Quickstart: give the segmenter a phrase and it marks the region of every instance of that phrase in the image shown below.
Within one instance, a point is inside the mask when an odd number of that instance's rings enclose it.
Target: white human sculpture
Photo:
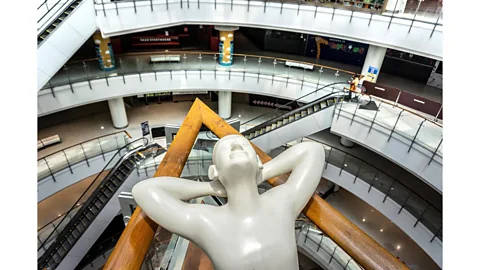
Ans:
[[[230,135],[218,140],[213,151],[213,165],[210,166],[208,174],[212,182],[199,182],[173,177],[161,177],[149,179],[136,184],[133,188],[132,193],[135,200],[145,213],[153,220],[169,231],[192,241],[206,252],[217,270],[242,269],[257,270],[268,269],[277,270],[281,269],[292,270],[298,269],[298,263],[294,225],[296,219],[316,189],[321,178],[325,156],[323,146],[317,143],[309,142],[300,143],[288,149],[266,164],[262,165],[254,149],[246,138],[239,135]],[[204,204],[189,204],[182,201],[210,195],[228,197],[228,202],[220,207]],[[257,185],[266,180],[290,172],[287,182],[259,195]]]

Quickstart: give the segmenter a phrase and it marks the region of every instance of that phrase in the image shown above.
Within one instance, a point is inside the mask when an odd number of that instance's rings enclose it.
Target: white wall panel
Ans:
[[[351,11],[337,9],[332,19],[333,8],[318,8],[315,17],[315,7],[302,5],[299,10],[297,4],[284,4],[281,14],[281,3],[268,3],[265,8],[263,2],[256,1],[204,0],[199,0],[200,8],[197,1],[190,1],[190,7],[187,6],[187,1],[183,0],[183,9],[179,0],[168,0],[168,10],[165,0],[153,0],[153,12],[148,1],[140,1],[136,3],[136,13],[132,2],[124,3],[118,3],[118,16],[114,4],[109,3],[104,5],[106,17],[103,13],[102,5],[95,5],[98,11],[97,24],[105,36],[113,36],[183,24],[230,25],[282,30],[329,36],[407,51],[412,53],[437,59],[442,59],[443,53],[443,33],[438,26],[430,38],[434,25],[422,23],[414,23],[409,34],[410,22],[402,19],[393,19],[389,28],[390,18],[378,15],[373,15],[369,26],[370,14],[355,13],[351,19]]]

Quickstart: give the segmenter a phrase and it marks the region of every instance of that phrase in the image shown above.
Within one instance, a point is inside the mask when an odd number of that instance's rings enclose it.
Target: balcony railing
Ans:
[[[48,155],[37,160],[37,178],[39,181],[49,176],[56,182],[55,173],[67,168],[68,168],[73,175],[72,165],[85,161],[89,167],[89,159],[101,155],[105,159],[105,154],[112,151],[119,149],[127,144],[130,136],[126,131],[121,131],[106,135],[105,135],[85,141],[69,147]]]
[[[249,11],[251,3],[259,2],[263,4],[265,13],[271,5],[280,6],[280,12],[281,14],[285,5],[296,5],[298,10],[314,7],[314,17],[321,13],[325,13],[330,14],[333,20],[336,14],[340,13],[344,14],[347,12],[351,17],[362,17],[369,16],[370,21],[378,19],[373,17],[375,14],[389,20],[389,26],[394,19],[399,19],[404,21],[410,25],[409,33],[413,26],[418,27],[428,27],[432,28],[432,36],[437,26],[443,26],[443,1],[439,1],[395,0],[314,0],[310,1],[300,0],[260,0],[258,1],[245,1]],[[97,15],[106,16],[105,5],[110,4],[114,2],[117,13],[119,8],[124,8],[126,3],[132,3],[136,13],[137,3],[141,4],[148,3],[153,13],[156,9],[169,10],[169,5],[178,4],[179,1],[181,9],[201,8],[203,1],[197,0],[139,0],[94,0],[98,10]],[[235,11],[234,0],[230,0],[229,3],[231,11]],[[214,4],[215,10],[217,6],[217,1],[215,0]],[[221,2],[225,4],[226,0]]]

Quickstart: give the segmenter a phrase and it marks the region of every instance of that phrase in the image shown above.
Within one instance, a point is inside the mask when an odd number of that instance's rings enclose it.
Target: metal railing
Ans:
[[[39,18],[37,21],[37,30],[42,29],[49,20],[55,15],[59,12],[64,9],[71,3],[75,1],[76,0],[54,0],[50,1],[48,0],[44,0],[37,8],[37,15]]]
[[[263,7],[264,13],[269,12],[269,9],[275,9],[275,12],[283,13],[284,4],[296,6],[297,12],[297,16],[301,16],[300,11],[305,9],[311,11],[313,19],[319,16],[328,14],[333,19],[337,14],[350,16],[350,23],[354,17],[369,18],[369,26],[372,20],[389,20],[388,29],[394,19],[405,21],[400,23],[409,25],[408,34],[413,27],[428,27],[433,29],[430,38],[438,26],[443,26],[443,5],[442,1],[437,2],[436,5],[430,5],[421,1],[411,0],[407,0],[406,4],[402,5],[403,0],[391,0],[387,1],[381,0],[318,0],[311,1],[297,0],[261,0],[257,1],[246,1],[247,11],[250,11],[251,2],[258,6],[258,2],[263,3]],[[199,0],[166,0],[162,1],[142,0],[119,0],[115,1],[105,0],[95,0],[97,15],[107,16],[106,8],[109,9],[113,8],[116,10],[115,14],[118,15],[118,9],[126,7],[122,2],[132,2],[135,14],[137,11],[137,2],[144,6],[146,2],[152,11],[159,10],[169,10],[171,5],[176,4],[180,2],[180,9],[191,9],[189,8],[201,9],[203,4],[211,5],[211,2],[206,3]],[[234,12],[235,6],[233,0],[227,1],[219,1],[215,0],[213,4],[215,10],[219,4],[225,7],[230,6],[230,10]]]
[[[375,101],[379,110],[359,110],[361,103],[348,103],[341,102],[335,109],[334,121],[341,116],[351,119],[351,123],[355,121],[369,126],[369,132],[374,128],[388,135],[389,142],[393,134],[397,134],[406,140],[409,145],[408,153],[416,144],[430,153],[423,153],[429,156],[428,166],[433,162],[443,163],[434,157],[443,158],[443,125],[436,122],[436,119],[425,114],[422,114],[387,100],[364,94],[359,95],[366,101]]]
[[[303,242],[303,247],[309,249],[313,254],[318,254],[320,250],[329,255],[328,264],[330,265],[334,260],[342,269],[357,270],[365,269],[362,267],[329,237],[325,235],[322,231],[309,220],[306,218],[301,219],[297,219],[295,223],[296,228],[300,227],[297,238],[297,242],[303,241],[300,239],[300,235],[304,237]]]
[[[105,154],[118,149],[126,145],[130,136],[127,132],[123,131],[107,134],[71,146],[48,155],[37,160],[37,180],[39,181],[50,176],[56,183],[55,173],[67,168],[68,168],[73,175],[72,165],[86,160],[87,166],[90,166],[89,159],[101,155],[105,161]]]
[[[286,79],[285,83],[287,87],[291,83],[301,83],[300,88],[304,89],[304,84],[309,83],[317,89],[331,83],[348,81],[354,73],[349,71],[312,63],[274,57],[245,54],[233,54],[234,65],[227,67],[219,66],[218,61],[219,57],[218,53],[193,51],[168,51],[162,52],[154,52],[132,53],[115,56],[116,70],[106,71],[100,69],[97,58],[68,63],[52,77],[40,92],[49,91],[55,98],[55,88],[61,86],[67,86],[74,94],[75,90],[72,84],[83,82],[87,82],[90,89],[92,89],[92,80],[105,80],[106,85],[110,86],[109,80],[115,77],[121,77],[124,84],[128,83],[124,76],[135,75],[141,81],[144,74],[149,73],[154,75],[157,81],[157,73],[164,72],[172,79],[174,74],[180,73],[186,77],[191,76],[202,76],[202,72],[213,72],[215,79],[218,72],[227,72],[230,81],[232,74],[241,75],[244,81],[246,76],[256,76],[257,82],[261,75],[270,77],[272,83],[279,78]],[[151,55],[180,55],[180,61],[176,62],[169,60],[163,63],[151,62]],[[294,67],[285,65],[286,61],[310,66],[312,69]]]
[[[405,210],[413,216],[416,220],[414,227],[421,223],[433,234],[430,243],[437,237],[442,242],[442,211],[435,206],[424,199],[413,190],[407,187],[392,176],[372,165],[366,161],[345,152],[334,147],[309,137],[305,137],[306,140],[314,141],[320,143],[325,146],[326,155],[325,169],[330,164],[340,168],[340,175],[344,170],[354,176],[354,185],[359,179],[369,185],[368,193],[373,188],[384,194],[383,203],[388,199],[394,202],[400,206],[398,214]]]
[[[83,205],[89,199],[91,194],[95,191],[98,185],[100,185],[104,178],[102,174],[107,168],[111,167],[111,164],[115,164],[123,158],[128,153],[136,149],[140,149],[148,144],[148,140],[145,138],[139,138],[127,144],[119,149],[111,159],[104,167],[101,171],[85,190],[83,193],[64,216],[61,220],[56,226],[52,223],[50,224],[51,228],[47,227],[43,228],[46,233],[48,228],[52,231],[48,236],[43,239],[38,239],[40,246],[38,247],[38,251],[47,249],[49,244],[53,242],[55,239],[69,223],[73,212],[76,212],[83,207],[77,208],[77,207]]]

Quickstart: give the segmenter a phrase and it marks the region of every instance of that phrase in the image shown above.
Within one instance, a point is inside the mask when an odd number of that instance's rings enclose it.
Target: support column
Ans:
[[[234,41],[234,31],[238,30],[239,28],[240,27],[230,26],[215,26],[215,29],[219,31],[220,40],[219,45],[219,64],[223,66],[231,66],[233,62],[234,44],[233,39]]]
[[[344,137],[341,137],[340,142],[340,144],[344,146],[349,148],[354,146],[354,142],[351,141]]]
[[[100,32],[98,31],[93,34],[93,39],[95,44],[95,48],[99,64],[100,69],[106,71],[110,71],[115,69],[115,64],[113,50],[111,44],[110,38],[103,38]]]
[[[219,91],[218,94],[218,115],[224,119],[227,119],[231,117],[232,92],[223,91]]]
[[[361,74],[365,76],[365,80],[368,81],[376,83],[380,70],[381,69],[386,52],[386,48],[372,45],[369,45],[368,51],[365,60],[362,70]]]
[[[123,99],[124,98],[118,98],[114,99],[108,100],[108,104],[114,128],[121,129],[128,127],[128,121],[125,106]]]

